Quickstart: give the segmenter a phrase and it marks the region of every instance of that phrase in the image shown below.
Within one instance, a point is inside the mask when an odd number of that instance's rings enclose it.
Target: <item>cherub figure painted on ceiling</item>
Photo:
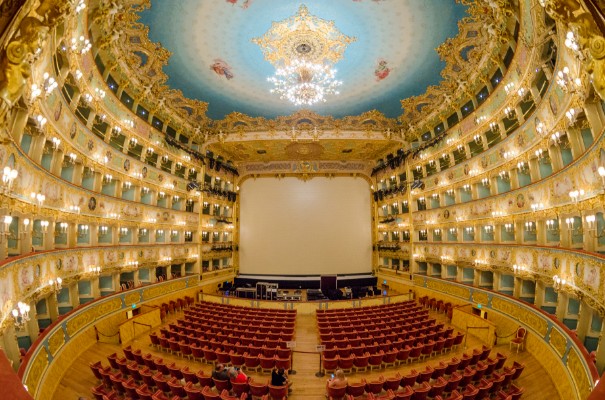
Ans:
[[[215,59],[213,63],[213,64],[210,65],[210,69],[214,71],[217,75],[222,76],[223,76],[228,80],[233,79],[234,75],[231,70],[231,68],[224,60],[220,59]]]
[[[375,69],[374,73],[376,77],[376,81],[380,81],[383,80],[388,77],[391,71],[386,60],[382,59],[379,59],[375,68]]]

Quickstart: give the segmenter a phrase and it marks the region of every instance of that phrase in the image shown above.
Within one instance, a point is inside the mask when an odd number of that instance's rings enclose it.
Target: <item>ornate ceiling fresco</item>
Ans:
[[[429,124],[437,123],[455,112],[487,82],[507,50],[510,42],[509,25],[515,22],[509,0],[334,0],[282,1],[258,0],[182,0],[177,2],[153,0],[124,0],[124,3],[99,2],[89,22],[94,41],[105,68],[120,85],[126,84],[129,95],[161,119],[170,121],[173,126],[204,147],[237,141],[255,141],[265,139],[282,140],[281,155],[290,140],[382,140],[401,147],[419,138]],[[283,46],[294,46],[298,40],[275,40],[271,35],[296,18],[303,9],[312,17],[311,27],[334,36],[324,42],[330,49],[319,57],[338,70],[336,79],[343,81],[339,95],[326,96],[327,102],[302,107],[296,106],[269,90],[274,86],[266,79],[274,74],[283,57]],[[304,46],[294,47],[295,52],[310,50]],[[309,126],[318,132],[309,135]]]
[[[171,53],[164,71],[168,77],[166,84],[171,88],[181,90],[184,96],[208,103],[207,116],[216,121],[235,111],[254,117],[274,118],[280,115],[289,115],[301,109],[270,93],[271,85],[266,79],[275,72],[275,67],[265,59],[262,49],[252,39],[261,37],[272,28],[272,24],[295,15],[302,3],[289,0],[215,0],[209,1],[189,0],[171,1],[151,0],[151,6],[140,13],[140,22],[149,28],[149,38]],[[305,0],[305,4],[310,14],[334,23],[335,29],[347,36],[356,38],[347,45],[342,58],[335,63],[338,79],[343,81],[339,95],[330,97],[327,102],[310,107],[311,111],[339,118],[375,109],[394,119],[401,114],[400,100],[410,96],[422,94],[428,86],[438,84],[442,79],[440,73],[445,66],[435,49],[446,40],[458,34],[458,22],[466,16],[467,7],[452,0],[363,0]]]

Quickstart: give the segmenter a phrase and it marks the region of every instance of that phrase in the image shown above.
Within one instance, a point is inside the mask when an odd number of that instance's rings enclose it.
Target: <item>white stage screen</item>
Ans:
[[[372,249],[371,230],[371,210],[369,184],[363,179],[350,177],[322,178],[318,177],[305,181],[295,178],[268,178],[246,179],[240,189],[240,228],[239,253],[241,274],[287,275],[315,275],[365,273],[371,272]]]

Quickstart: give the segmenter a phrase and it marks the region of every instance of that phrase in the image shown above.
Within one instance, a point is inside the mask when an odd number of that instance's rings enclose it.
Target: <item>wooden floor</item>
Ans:
[[[314,375],[319,369],[319,355],[313,351],[319,340],[315,316],[298,315],[296,323],[296,350],[293,357],[293,369],[297,372],[290,377],[294,383],[292,392],[288,399],[324,399],[326,377],[319,378]],[[92,399],[90,388],[96,384],[96,380],[88,366],[90,362],[102,361],[103,365],[109,365],[106,356],[122,349],[120,345],[98,343],[93,346],[78,359],[74,361],[72,365],[65,373],[52,399],[57,400],[74,400],[82,396],[88,399]],[[518,385],[526,388],[522,399],[543,399],[556,400],[560,398],[551,379],[545,370],[532,355],[526,352],[515,354],[510,352],[507,345],[493,347],[492,354],[499,352],[509,356],[505,365],[511,365],[514,360],[525,363],[526,367],[518,381]],[[460,356],[465,351],[462,345],[459,349],[445,355],[432,358],[425,362],[384,369],[380,371],[353,373],[348,376],[349,382],[356,382],[362,379],[370,379],[382,375],[387,377],[397,373],[406,374],[412,369],[421,370],[426,365],[433,365],[442,360],[448,360],[454,355]],[[211,374],[212,366],[185,359],[155,350],[151,347],[148,335],[142,335],[132,343],[133,348],[139,348],[156,356],[163,357],[168,363],[175,362],[180,366],[188,365],[195,370],[203,369],[207,374]],[[469,335],[467,346],[468,351],[481,346],[481,342]],[[256,381],[268,380],[268,374],[249,373]],[[447,322],[441,314],[430,314],[442,322]],[[170,318],[167,322],[183,315]]]

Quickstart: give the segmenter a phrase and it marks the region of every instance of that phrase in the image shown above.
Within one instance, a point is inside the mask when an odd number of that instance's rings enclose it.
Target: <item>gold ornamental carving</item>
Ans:
[[[271,28],[262,36],[251,40],[260,47],[266,60],[276,67],[289,64],[296,59],[303,59],[307,61],[320,64],[327,61],[334,64],[341,59],[347,46],[357,38],[347,36],[338,31],[334,25],[334,21],[327,21],[310,14],[308,8],[302,4],[295,15],[279,22],[273,22]]]
[[[590,376],[590,372],[586,370],[582,358],[573,346],[568,353],[567,366],[574,380],[581,399],[586,399],[590,393],[592,385],[588,378]]]
[[[60,326],[50,337],[48,340],[48,347],[49,351],[52,356],[55,356],[57,352],[65,342],[65,337],[63,329]]]
[[[130,293],[125,296],[124,301],[125,305],[128,306],[135,304],[140,301],[141,297],[139,292],[138,291],[136,292]]]
[[[567,343],[566,339],[557,329],[553,327],[550,334],[550,339],[549,341],[551,345],[555,350],[561,358],[565,354]]]
[[[488,295],[487,293],[479,292],[475,290],[473,293],[472,297],[474,302],[476,303],[483,304],[487,304],[488,302]]]
[[[48,358],[48,354],[46,348],[42,347],[39,352],[35,356],[33,360],[34,361],[30,361],[27,375],[25,379],[25,384],[27,385],[29,393],[35,398],[36,394],[40,380],[42,376],[46,370],[49,363]]]

